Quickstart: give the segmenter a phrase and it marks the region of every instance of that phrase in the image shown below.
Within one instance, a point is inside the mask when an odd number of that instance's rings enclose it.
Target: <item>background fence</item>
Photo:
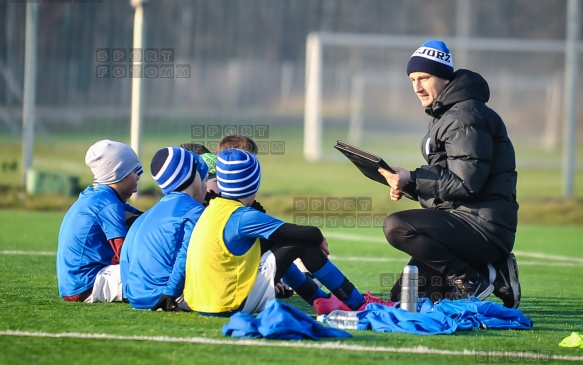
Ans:
[[[493,92],[490,105],[503,116],[514,139],[522,139],[553,152],[561,147],[561,114],[564,53],[542,47],[539,51],[501,50],[466,50],[457,39],[481,39],[556,42],[565,40],[566,1],[548,0],[490,0],[450,0],[435,2],[419,0],[293,0],[223,0],[149,1],[145,6],[146,35],[144,44],[158,58],[144,59],[143,81],[144,93],[144,131],[145,135],[182,134],[188,139],[192,124],[268,124],[272,127],[303,128],[305,92],[306,38],[312,32],[371,34],[409,37],[422,36],[453,39],[454,66],[468,68],[484,74]],[[49,141],[56,136],[129,134],[131,87],[131,54],[134,10],[126,0],[95,0],[68,3],[40,2],[38,15],[37,112],[36,130],[38,143]],[[358,45],[328,46],[323,48],[323,115],[325,132],[334,129],[346,131],[357,107],[363,124],[363,139],[404,138],[412,135],[419,141],[427,120],[404,72],[407,60],[416,47],[362,47]],[[0,134],[17,141],[22,134],[22,91],[24,63],[26,1],[11,0],[0,3]],[[521,164],[538,163],[536,154],[519,158]],[[548,162],[560,166],[560,154],[556,153]],[[171,52],[171,58],[164,59],[163,51]]]

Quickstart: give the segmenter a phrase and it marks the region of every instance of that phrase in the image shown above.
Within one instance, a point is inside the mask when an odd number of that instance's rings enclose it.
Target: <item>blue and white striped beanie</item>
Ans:
[[[445,43],[439,40],[429,40],[421,45],[412,55],[407,65],[407,76],[414,72],[423,72],[448,80],[452,80],[454,75],[453,59],[451,54]]]
[[[196,175],[197,170],[203,180],[206,176],[208,168],[202,160],[202,166],[199,166],[201,161],[199,156],[182,148],[176,147],[167,147],[157,151],[152,160],[151,165],[151,172],[154,179],[160,187],[163,194],[168,194],[173,191],[181,191],[188,187],[193,182]]]
[[[257,192],[259,188],[261,176],[261,168],[259,162],[255,156],[247,151],[231,148],[219,152],[217,159],[216,168],[217,180],[217,184],[222,197],[230,199],[238,199],[250,196]]]

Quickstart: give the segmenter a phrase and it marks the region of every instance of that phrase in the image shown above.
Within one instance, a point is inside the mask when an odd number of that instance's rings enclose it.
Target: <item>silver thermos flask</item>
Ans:
[[[401,308],[407,311],[412,312],[417,312],[418,292],[418,270],[417,266],[411,265],[407,265],[403,271],[402,279],[401,302]]]

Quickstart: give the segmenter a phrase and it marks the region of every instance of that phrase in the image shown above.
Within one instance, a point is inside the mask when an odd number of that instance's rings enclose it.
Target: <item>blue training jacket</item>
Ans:
[[[179,192],[171,192],[138,218],[131,227],[122,248],[120,261],[123,292],[124,298],[128,299],[133,308],[142,309],[151,309],[157,302],[163,294],[175,297],[181,296],[184,288],[186,255],[188,246],[193,229],[204,209],[203,205],[193,199],[187,194]]]

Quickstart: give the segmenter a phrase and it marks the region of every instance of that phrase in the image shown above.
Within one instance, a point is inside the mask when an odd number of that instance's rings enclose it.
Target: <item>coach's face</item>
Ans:
[[[433,75],[423,72],[412,72],[409,76],[410,80],[411,80],[414,91],[420,100],[423,107],[425,108],[431,106],[449,82],[449,80],[443,79]]]

